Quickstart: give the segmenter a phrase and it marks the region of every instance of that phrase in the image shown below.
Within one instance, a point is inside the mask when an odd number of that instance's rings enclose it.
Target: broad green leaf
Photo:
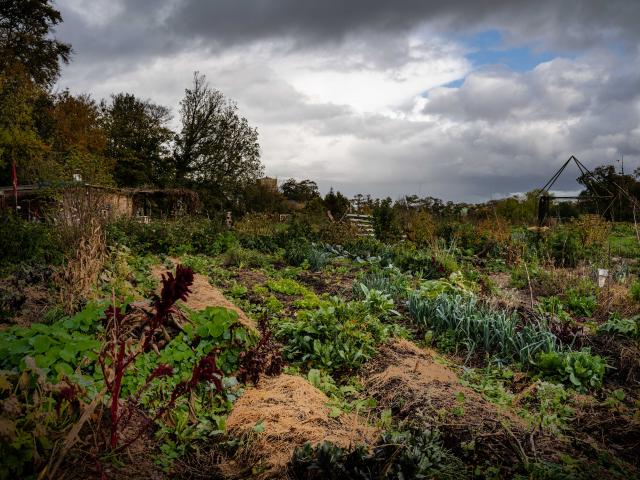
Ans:
[[[73,374],[73,368],[68,364],[64,362],[57,362],[53,367],[56,372],[65,374],[65,375],[69,376]]]
[[[34,337],[31,341],[31,343],[36,353],[44,353],[48,351],[51,346],[54,342],[49,336],[42,334]]]

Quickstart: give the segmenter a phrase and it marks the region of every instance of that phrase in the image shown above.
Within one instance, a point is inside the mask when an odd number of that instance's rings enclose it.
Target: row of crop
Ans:
[[[600,356],[591,354],[590,350],[573,351],[563,346],[544,321],[523,324],[516,313],[504,311],[482,304],[473,295],[443,294],[433,298],[426,297],[419,292],[415,292],[410,295],[408,305],[412,320],[422,331],[449,337],[466,349],[470,356],[479,350],[496,357],[503,362],[519,362],[523,368],[537,371],[546,378],[569,382],[580,391],[602,386],[606,365]]]

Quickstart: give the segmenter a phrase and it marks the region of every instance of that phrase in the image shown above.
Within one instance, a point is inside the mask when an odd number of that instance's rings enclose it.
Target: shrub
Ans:
[[[392,252],[389,246],[382,242],[374,238],[368,237],[357,237],[346,242],[343,246],[346,251],[351,255],[358,258],[367,259],[371,257],[386,258],[390,259],[392,255]]]
[[[358,230],[350,221],[342,221],[340,222],[330,222],[320,230],[320,234],[319,237],[322,241],[331,245],[343,245],[346,243],[354,241],[358,238]]]
[[[279,229],[279,225],[277,221],[277,215],[260,213],[249,213],[245,215],[234,224],[234,230],[240,234],[240,236],[254,236],[273,237]]]
[[[418,250],[405,246],[399,246],[394,252],[393,261],[396,266],[403,271],[408,271],[418,273],[425,279],[434,279],[446,277],[453,272],[458,271],[459,267],[454,256],[445,250],[438,248],[431,250]]]
[[[553,232],[548,239],[548,244],[549,252],[556,264],[565,267],[575,267],[581,257],[582,246],[579,234],[573,229],[566,227],[561,227]]]
[[[268,254],[276,253],[280,248],[276,238],[272,236],[262,235],[251,236],[249,235],[239,235],[239,241],[241,246],[245,248],[257,250],[264,253],[270,253]]]
[[[234,246],[223,254],[222,261],[225,266],[230,266],[242,268],[245,267],[261,268],[266,266],[269,262],[269,258],[260,252],[255,250],[251,250],[238,246]]]
[[[177,219],[168,220],[154,219],[149,224],[144,224],[133,219],[121,219],[109,225],[107,229],[108,241],[127,246],[137,253],[142,254],[147,253],[171,255],[179,255],[187,253],[201,253],[209,255],[216,255],[225,251],[237,242],[233,234],[226,232],[221,234],[223,228],[220,222],[203,218],[193,217],[182,217]]]
[[[23,263],[33,264],[40,263],[58,264],[62,262],[63,256],[66,251],[66,247],[60,240],[53,225],[42,223],[27,222],[10,214],[8,215],[0,216],[0,262],[0,269]]]
[[[373,222],[376,238],[383,241],[388,241],[398,238],[400,234],[400,230],[397,224],[395,212],[392,206],[392,202],[391,198],[386,198],[378,203],[373,209]]]
[[[418,211],[411,211],[408,216],[404,230],[409,240],[420,246],[425,246],[429,244],[434,240],[435,236],[436,225],[431,214],[425,210],[420,210]]]
[[[308,252],[311,247],[310,243],[305,240],[298,239],[288,242],[285,247],[284,259],[292,266],[299,266],[303,264],[307,258]]]

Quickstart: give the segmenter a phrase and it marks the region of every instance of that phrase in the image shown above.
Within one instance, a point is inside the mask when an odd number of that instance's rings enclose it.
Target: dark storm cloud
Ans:
[[[451,2],[436,0],[350,0],[301,1],[297,0],[143,0],[120,2],[108,0],[121,7],[121,11],[105,25],[100,26],[79,15],[64,1],[60,2],[66,24],[61,31],[63,37],[75,45],[77,51],[126,56],[152,52],[166,54],[188,48],[205,47],[214,51],[218,48],[264,40],[290,39],[292,48],[311,48],[339,43],[348,36],[367,35],[372,43],[383,37],[386,43],[394,44],[389,39],[399,32],[406,32],[424,23],[431,25],[433,29],[463,35],[486,29],[500,28],[513,42],[539,42],[549,49],[582,49],[607,41],[629,46],[635,46],[639,39],[640,1],[564,0],[545,0],[533,2],[529,0],[466,0]]]
[[[424,0],[389,1],[385,0],[327,0],[316,2],[308,2],[297,0],[259,0],[251,1],[223,0],[212,2],[197,0],[189,0],[179,3],[172,22],[174,30],[188,36],[195,34],[221,41],[242,41],[287,35],[312,42],[339,39],[356,31],[383,32],[396,33],[430,21],[458,29],[470,28],[501,27],[516,37],[550,37],[549,40],[561,42],[567,47],[583,47],[606,37],[632,41],[640,37],[636,23],[640,17],[640,2],[617,0],[610,1],[558,0],[535,1],[525,0],[464,0],[460,1]]]

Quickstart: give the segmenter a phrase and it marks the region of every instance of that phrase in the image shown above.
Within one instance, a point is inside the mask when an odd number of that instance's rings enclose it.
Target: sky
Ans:
[[[73,45],[72,63],[64,67],[57,88],[91,95],[98,100],[125,91],[171,108],[177,129],[179,102],[192,81],[194,70],[205,74],[210,84],[238,103],[240,113],[259,131],[262,161],[268,176],[315,180],[324,193],[331,187],[350,195],[361,193],[397,198],[409,194],[472,202],[494,199],[541,187],[571,154],[590,167],[611,163],[618,168],[623,154],[626,172],[640,166],[640,1],[636,0],[394,0],[55,0],[65,22],[57,28],[56,37]],[[566,191],[576,190],[577,170],[569,170],[555,186]]]

